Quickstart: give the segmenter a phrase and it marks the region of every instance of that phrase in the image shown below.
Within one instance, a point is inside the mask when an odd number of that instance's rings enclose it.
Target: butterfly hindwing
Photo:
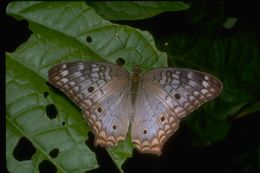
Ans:
[[[119,141],[124,141],[126,137],[128,131],[130,116],[130,107],[125,105],[130,105],[129,88],[126,86],[120,88],[116,91],[102,99],[99,102],[89,109],[83,111],[84,116],[91,128],[95,136],[95,145],[99,145],[105,147],[113,147],[117,145]]]
[[[176,116],[172,116],[173,112],[159,99],[157,95],[153,94],[157,92],[157,90],[149,90],[153,88],[140,88],[137,98],[136,110],[135,115],[132,126],[132,130],[131,135],[133,143],[134,143],[139,151],[145,153],[150,153],[154,154],[159,155],[161,154],[161,150],[163,145],[170,135],[174,133],[178,128],[179,124],[179,120]]]
[[[130,76],[128,72],[122,68],[116,65],[105,63],[82,61],[80,62],[73,62],[60,64],[52,68],[49,72],[49,80],[51,84],[60,89],[73,101],[82,109],[84,117],[91,128],[95,136],[95,144],[110,147],[117,145],[118,141],[124,140],[128,130],[129,122],[129,117],[128,112],[124,105],[130,105],[129,90],[129,82]]]

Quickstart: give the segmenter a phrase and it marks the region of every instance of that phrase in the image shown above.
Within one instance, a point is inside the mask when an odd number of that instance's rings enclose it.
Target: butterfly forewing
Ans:
[[[222,89],[222,83],[215,77],[209,74],[202,72],[189,69],[177,68],[159,68],[161,69],[156,69],[149,72],[143,77],[143,81],[144,88],[157,87],[161,88],[160,93],[156,93],[161,99],[165,105],[169,106],[176,114],[176,116],[180,117],[184,116],[194,110],[198,108],[201,104],[218,96]]]
[[[73,62],[60,64],[49,70],[49,80],[51,84],[60,89],[83,110],[84,117],[87,121],[95,135],[95,144],[109,147],[114,146],[126,136],[129,124],[129,117],[128,112],[124,105],[130,105],[129,90],[129,86],[128,86],[130,77],[128,72],[122,68],[116,65],[105,63],[91,62],[83,61],[81,62]],[[124,108],[124,115],[122,113]]]
[[[151,93],[156,93],[158,94],[157,90],[153,90],[156,88],[148,88],[141,87],[137,99],[136,112],[132,128],[131,136],[132,134],[132,140],[135,144],[137,148],[140,152],[146,153],[150,153],[158,155],[162,154],[161,153],[161,149],[164,143],[170,135],[178,129],[179,123],[179,119],[171,114],[174,114],[170,108],[162,102],[162,101],[157,95]]]
[[[129,77],[129,73],[125,70],[115,65],[106,63],[90,62],[84,61],[82,62],[73,62],[60,64],[56,66],[49,70],[49,80],[51,84],[60,89],[72,100],[77,104],[83,109],[87,109],[91,107],[91,104],[108,94],[123,86],[128,84]]]

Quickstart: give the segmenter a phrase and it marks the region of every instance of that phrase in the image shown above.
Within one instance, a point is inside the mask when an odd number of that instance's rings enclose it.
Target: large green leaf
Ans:
[[[17,61],[18,56],[12,56],[12,54],[7,54],[6,70],[6,91],[7,95],[6,136],[6,147],[7,165],[10,172],[38,172],[37,170],[41,163],[46,160],[50,161],[56,168],[58,172],[79,172],[82,170],[89,170],[97,167],[95,156],[96,155],[85,146],[86,136],[87,130],[79,115],[80,111],[76,109],[70,104],[57,95],[45,84],[46,80],[38,73],[28,66]],[[36,151],[31,157],[31,159],[17,159],[14,155],[14,150],[18,150],[17,145],[22,138],[28,139],[36,150]],[[58,112],[52,111],[48,113],[48,108],[51,108],[51,103],[55,103]],[[54,158],[51,157],[51,150],[58,150],[58,156]],[[48,92],[51,96],[44,97],[44,93]],[[28,152],[26,148],[22,148],[20,150],[25,150],[22,152]]]
[[[154,67],[161,67],[167,65],[166,58],[166,54],[159,52],[156,48],[152,37],[148,32],[142,31],[126,26],[115,25],[99,17],[92,8],[88,6],[83,2],[13,2],[8,5],[7,13],[19,19],[23,19],[27,20],[33,33],[30,38],[13,53],[7,53],[6,76],[7,108],[6,120],[7,128],[6,139],[7,147],[6,151],[7,161],[7,166],[10,172],[18,172],[37,172],[43,161],[48,160],[58,172],[83,172],[87,170],[93,169],[98,166],[93,153],[90,150],[85,143],[87,139],[88,126],[84,122],[80,110],[63,95],[54,91],[53,88],[46,85],[48,70],[56,64],[67,61],[80,60],[86,60],[105,61],[114,63],[119,57],[125,60],[125,68],[130,71],[134,64],[140,64],[144,72]],[[132,155],[132,145],[129,139],[113,149],[108,150],[115,163],[119,168],[126,159]],[[17,160],[14,156],[13,153],[22,137],[26,138],[36,150],[32,157],[24,161]],[[53,157],[51,153],[58,150],[58,156]]]
[[[111,20],[135,20],[148,18],[167,11],[178,11],[185,10],[189,8],[189,5],[181,1],[172,1],[174,2],[168,1],[150,1],[152,2],[146,1],[131,1],[127,2],[119,1],[118,2],[114,1],[108,1],[98,2],[92,1],[87,3],[91,6],[94,7],[98,14],[99,14],[106,19]]]

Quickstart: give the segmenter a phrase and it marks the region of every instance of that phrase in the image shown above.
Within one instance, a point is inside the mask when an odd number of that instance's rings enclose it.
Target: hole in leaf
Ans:
[[[66,123],[63,121],[62,122],[62,126],[65,126]]]
[[[92,39],[89,35],[88,37],[87,35],[86,40],[88,43],[92,42]]]
[[[46,90],[43,94],[46,99],[49,94]]]
[[[53,165],[50,161],[46,160],[43,160],[39,165],[39,169],[40,173],[47,173],[45,172],[52,173],[56,173],[57,171],[57,169],[54,164]]]
[[[87,89],[89,93],[93,92],[94,91],[94,87],[92,86],[91,86]]]
[[[6,16],[6,18],[4,18],[6,22],[5,28],[7,32],[6,33],[6,38],[8,38],[8,41],[4,41],[6,42],[0,46],[7,52],[14,52],[17,48],[20,45],[28,40],[32,33],[33,32],[29,30],[28,26],[29,26],[28,22],[24,20],[24,19],[18,22],[9,16]],[[2,0],[1,5],[5,6],[5,2],[4,4]],[[9,35],[10,34],[12,35]]]
[[[48,118],[52,119],[56,118],[57,114],[57,110],[55,105],[54,104],[50,104],[46,106],[46,113],[48,117]]]
[[[125,64],[125,60],[123,58],[119,58],[116,60],[116,64],[119,66],[123,66]]]
[[[174,96],[178,101],[181,97],[177,92]]]
[[[59,153],[59,149],[57,148],[55,148],[49,152],[49,154],[52,158],[56,158],[57,157]]]
[[[35,147],[32,144],[26,137],[21,137],[19,141],[15,148],[14,147],[13,155],[16,160],[21,161],[27,160],[31,160],[32,156],[36,151]]]

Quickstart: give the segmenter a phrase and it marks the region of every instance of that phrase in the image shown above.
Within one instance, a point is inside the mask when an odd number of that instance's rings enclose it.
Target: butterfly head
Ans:
[[[140,66],[135,64],[132,69],[132,72],[137,74],[141,74],[142,71],[141,70]]]
[[[139,80],[141,72],[141,69],[139,65],[134,65],[132,69],[132,79],[134,79]]]

